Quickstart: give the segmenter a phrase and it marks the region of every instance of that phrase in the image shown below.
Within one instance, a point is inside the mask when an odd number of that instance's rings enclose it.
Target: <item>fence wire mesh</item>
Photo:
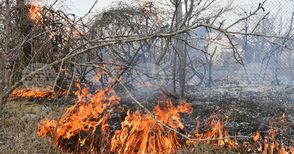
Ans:
[[[244,84],[246,85],[250,84],[273,85],[294,85],[294,55],[293,51],[294,47],[294,30],[293,32],[294,1],[288,0],[281,1],[275,0],[270,0],[265,2],[264,6],[262,7],[262,11],[257,12],[257,14],[247,19],[242,21],[232,28],[234,30],[246,33],[252,33],[270,36],[278,36],[274,38],[261,37],[254,35],[239,35],[233,36],[233,40],[240,54],[243,64],[241,65],[237,63],[232,53],[232,48],[223,46],[218,46],[217,52],[213,58],[211,73],[213,85],[220,86],[218,85],[236,84],[240,85]],[[232,5],[233,10],[229,12],[222,18],[224,23],[230,24],[234,22],[238,19],[246,16],[255,10],[260,5],[261,1],[242,1],[236,0]],[[211,53],[215,46],[209,47],[207,51]],[[209,73],[205,73],[206,83],[209,79]],[[219,42],[222,42],[223,38],[221,38]]]

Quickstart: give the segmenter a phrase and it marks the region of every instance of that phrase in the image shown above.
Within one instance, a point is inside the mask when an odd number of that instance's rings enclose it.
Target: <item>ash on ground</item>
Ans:
[[[287,145],[294,145],[294,86],[250,86],[244,87],[229,86],[225,87],[199,89],[196,91],[190,92],[189,101],[192,105],[194,110],[192,117],[195,118],[197,117],[201,120],[202,124],[214,114],[214,118],[223,119],[228,116],[228,120],[225,125],[225,128],[228,129],[231,135],[243,135],[250,136],[255,134],[256,130],[260,130],[263,134],[267,134],[271,123],[277,130],[277,134],[276,138],[283,141]],[[284,113],[285,115],[285,124],[279,123]]]

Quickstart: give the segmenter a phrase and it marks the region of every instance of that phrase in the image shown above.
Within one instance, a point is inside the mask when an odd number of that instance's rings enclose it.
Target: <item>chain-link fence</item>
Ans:
[[[212,61],[213,65],[211,70],[212,81],[214,85],[238,84],[239,85],[257,84],[268,85],[294,85],[294,40],[293,20],[294,14],[294,1],[288,0],[283,1],[273,0],[265,2],[265,3],[260,11],[245,20],[240,21],[233,29],[244,33],[252,34],[254,35],[240,35],[232,36],[234,44],[235,44],[241,58],[243,65],[237,63],[236,59],[233,55],[231,47],[219,46],[217,52],[214,56]],[[229,24],[243,17],[247,16],[259,7],[260,3],[259,1],[236,1],[233,4],[233,10],[226,14],[223,18],[225,23]],[[216,46],[212,46],[209,52],[213,52]],[[206,79],[209,80],[209,76],[206,72]],[[222,37],[218,42],[224,42]],[[266,36],[276,36],[271,38]]]

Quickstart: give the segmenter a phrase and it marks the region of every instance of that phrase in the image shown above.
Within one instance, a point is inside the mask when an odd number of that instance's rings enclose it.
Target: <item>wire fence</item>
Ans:
[[[223,47],[219,49],[218,56],[214,56],[212,71],[213,84],[218,86],[219,85],[236,84],[240,85],[244,84],[281,85],[294,85],[294,43],[293,39],[294,31],[293,19],[294,15],[294,1],[288,0],[283,1],[271,0],[265,3],[261,11],[260,11],[255,15],[241,22],[233,28],[238,31],[248,33],[255,32],[253,33],[272,36],[277,36],[279,37],[269,39],[265,37],[251,36],[237,36],[233,38],[234,42],[238,45],[238,50],[242,58],[244,65],[237,64],[236,61],[232,55],[231,49]],[[234,7],[233,11],[226,15],[223,19],[228,23],[232,22],[236,19],[247,15],[258,7],[260,2],[258,1],[250,1],[242,2],[237,1],[233,5]],[[288,39],[280,39],[283,38],[290,38]]]

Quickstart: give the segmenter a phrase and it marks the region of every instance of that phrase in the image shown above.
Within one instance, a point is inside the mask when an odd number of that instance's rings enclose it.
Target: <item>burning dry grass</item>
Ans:
[[[110,129],[109,122],[113,112],[122,113],[126,111],[119,106],[120,100],[112,90],[107,89],[98,91],[94,94],[89,94],[87,89],[80,89],[77,93],[78,100],[76,104],[67,109],[67,110],[59,121],[44,119],[39,125],[38,135],[42,137],[48,136],[53,138],[53,143],[62,150],[68,152],[73,152],[78,153],[82,152],[91,153],[107,153],[111,152],[118,153],[175,153],[177,148],[181,147],[181,141],[178,137],[177,133],[164,127],[164,126],[157,122],[160,121],[166,124],[173,129],[183,129],[184,127],[181,121],[180,113],[191,113],[193,108],[183,101],[176,107],[168,100],[162,104],[155,107],[153,111],[156,115],[156,119],[149,114],[146,114],[139,111],[134,112],[132,115],[130,110],[124,120],[120,119],[117,123],[121,123],[121,129],[118,130]]]
[[[6,103],[5,114],[6,115],[2,115],[0,119],[1,126],[0,129],[0,147],[1,153],[17,154],[28,153],[47,153],[49,148],[51,144],[51,140],[46,139],[38,137],[37,134],[38,129],[36,127],[42,118],[49,115],[44,111],[42,109],[45,104],[38,104],[25,101],[15,101]],[[201,154],[204,153],[216,153],[225,154],[230,152],[218,147],[212,147],[205,144],[198,144],[193,148],[187,148],[183,147],[182,149],[177,151],[177,153],[182,154],[197,153]],[[54,119],[58,119],[60,114],[62,111],[61,107],[54,105],[49,105],[50,117]],[[55,153],[57,154],[61,151],[54,149],[49,152],[53,154]],[[153,120],[148,121],[156,125]],[[140,113],[137,113],[143,116],[147,116]],[[134,118],[130,114],[130,118]],[[52,132],[52,130],[48,130],[48,132]],[[46,134],[50,136],[54,134]],[[158,128],[162,126],[157,125]],[[147,121],[145,122],[142,123],[148,123]],[[50,124],[55,124],[54,122]]]
[[[48,136],[53,137],[53,143],[57,146],[64,151],[74,151],[79,152],[80,150],[89,152],[94,151],[98,151],[96,145],[103,145],[107,143],[110,134],[108,126],[106,122],[110,115],[112,108],[109,106],[116,106],[118,102],[118,98],[111,96],[107,97],[108,90],[102,90],[98,92],[94,95],[88,93],[84,88],[78,95],[78,102],[74,105],[67,109],[67,110],[58,122],[54,120],[50,120],[44,119],[39,125],[38,136]],[[97,138],[94,134],[100,132],[101,137]],[[103,149],[102,146],[99,150]],[[104,150],[101,151],[104,152]]]
[[[6,110],[6,117],[1,117],[0,122],[1,122],[0,133],[0,147],[1,153],[13,154],[34,153],[47,153],[49,147],[52,141],[45,139],[39,138],[37,135],[37,129],[36,127],[38,123],[40,118],[31,118],[23,119],[25,114],[31,112],[38,112],[42,105],[26,105],[26,107],[20,106],[20,104],[25,102],[9,102],[8,107]],[[209,153],[207,154],[217,153],[221,154],[223,153],[225,154],[230,153],[220,148],[214,148],[209,146],[205,144],[196,145],[195,148],[189,148],[183,149],[178,151],[179,154],[187,154],[191,153],[198,154]],[[56,149],[54,149],[49,153],[53,154],[57,154],[61,153]],[[39,113],[40,117],[42,113]],[[55,114],[60,114],[56,112]]]
[[[156,106],[152,111],[157,115],[156,120],[149,114],[143,114],[137,111],[131,115],[130,110],[122,123],[122,130],[116,130],[115,134],[112,139],[111,151],[121,153],[175,153],[177,148],[181,146],[181,142],[176,132],[173,131],[166,128],[162,125],[158,123],[158,121],[162,122],[174,129],[184,129],[184,125],[181,121],[180,113],[191,113],[193,108],[186,103],[180,103],[177,107],[173,105],[171,101],[167,100],[164,104]]]
[[[59,97],[66,95],[69,92],[65,91],[60,91],[58,92],[54,91],[52,87],[50,86],[36,87],[38,86],[32,86],[31,88],[27,88],[21,87],[17,88],[11,93],[10,98],[12,100],[22,99],[27,100],[45,99],[44,98],[51,100],[54,100],[58,98]]]
[[[207,124],[205,126],[207,131],[200,132],[199,130],[200,124],[199,120],[197,122],[196,128],[194,131],[195,138],[199,139],[200,141],[203,140],[208,144],[226,148],[240,153],[252,153],[275,154],[280,154],[293,153],[293,147],[286,148],[282,140],[277,138],[278,133],[286,132],[285,119],[284,113],[281,118],[278,118],[278,121],[270,122],[269,129],[266,133],[261,134],[260,130],[257,131],[255,135],[251,136],[239,136],[231,137],[229,131],[225,129],[224,125],[228,122],[222,122],[213,118],[209,119]],[[278,125],[284,125],[281,129]],[[243,140],[236,140],[241,138]],[[226,116],[226,120],[228,119]]]
[[[12,102],[8,103],[6,111],[10,111],[6,115],[1,117],[1,122],[2,138],[0,138],[0,148],[7,153],[21,153],[25,152],[42,153],[46,152],[51,143],[51,139],[53,144],[64,152],[85,153],[234,153],[232,151],[239,153],[253,153],[284,154],[294,152],[288,144],[284,145],[282,136],[287,130],[287,115],[283,114],[270,120],[269,128],[266,132],[259,130],[254,134],[245,137],[240,139],[239,136],[230,136],[230,132],[225,126],[229,124],[230,116],[221,116],[222,118],[213,115],[202,123],[198,120],[194,121],[196,125],[192,134],[187,128],[181,115],[192,113],[192,108],[188,103],[180,101],[177,106],[170,100],[160,101],[153,109],[154,116],[140,109],[134,111],[134,107],[127,108],[122,106],[120,98],[110,89],[98,90],[93,94],[89,93],[89,89],[82,89],[78,86],[76,103],[68,108],[61,118],[57,116],[51,116],[50,120],[47,118],[43,119],[38,125],[40,129],[36,130],[37,122],[43,118],[40,117],[48,116],[42,109],[42,105],[34,104],[30,104],[29,108],[22,102]],[[50,110],[52,115],[56,115],[62,111],[56,107]],[[188,136],[193,140],[188,139],[179,134],[174,129]],[[36,135],[44,137],[48,136],[50,140],[37,138]],[[117,118],[113,118],[114,115],[122,115]],[[166,126],[162,125],[163,122]]]
[[[10,113],[6,112],[5,117],[3,116],[1,117],[1,121],[0,148],[3,153],[46,153],[51,143],[50,140],[38,138],[36,134],[37,131],[36,126],[38,122],[45,113],[41,109],[43,105],[34,104],[22,102],[9,102],[6,109]],[[187,154],[192,153],[200,154],[205,153],[234,153],[234,152],[222,149],[226,146],[220,146],[217,144],[222,144],[227,140],[221,140],[221,143],[217,140],[212,141],[208,141],[204,143],[199,142],[195,142],[192,147],[183,147],[176,152],[179,153],[183,153]],[[126,129],[133,128],[134,134],[141,135],[145,133],[139,133],[141,129],[135,129],[134,125],[138,124],[138,122],[144,124],[148,123],[148,127],[151,122],[154,129],[149,132],[154,131],[156,127],[162,127],[155,123],[150,119],[148,120],[144,114],[138,112],[134,114],[128,114],[124,122],[127,124]],[[263,142],[262,138],[260,133],[258,133],[252,137],[255,142],[254,146],[249,144],[249,142],[243,143],[251,146],[251,147],[255,146],[258,150],[258,145]],[[205,136],[209,133],[212,135],[212,132],[200,132],[195,130],[195,136]],[[130,120],[132,120],[136,117],[141,117],[142,119],[136,123],[132,123],[132,126],[130,126]],[[58,115],[58,108],[52,105],[50,111],[56,111],[51,114]],[[270,149],[277,143],[272,144],[269,139],[266,143],[270,143],[267,146],[269,150],[268,153],[270,153]],[[140,142],[138,140],[143,139],[136,136],[138,142],[133,144],[139,148]],[[210,123],[213,125],[220,126],[220,124],[217,120]],[[56,127],[55,122],[46,124],[54,124],[48,127],[50,128]],[[220,133],[215,133],[215,138],[220,137]],[[77,142],[67,142],[68,145],[76,143]],[[206,145],[206,143],[215,145],[214,147]],[[155,136],[150,133],[149,139]],[[214,132],[219,132],[219,129],[214,129]],[[59,153],[58,151],[54,151],[50,153]],[[178,144],[182,143],[177,138]],[[55,132],[51,130],[46,130],[49,132]],[[117,134],[121,135],[122,130]],[[125,136],[126,140],[130,136]],[[46,134],[51,136],[54,134]],[[54,118],[58,118],[57,116]],[[142,118],[143,116],[146,118]],[[208,130],[211,128],[207,128]]]
[[[35,99],[47,97],[50,95],[52,95],[52,88],[50,87],[43,87],[41,88],[33,86],[31,89],[23,88],[18,88],[13,91],[10,96],[10,98],[19,99],[17,98],[31,99]]]
[[[173,105],[172,101],[167,99],[153,108],[153,115],[145,111],[138,110],[134,112],[128,111],[126,116],[115,122],[121,124],[121,128],[111,129],[110,123],[110,118],[114,112],[122,114],[126,111],[120,105],[120,100],[111,89],[99,90],[94,94],[89,94],[87,89],[81,89],[76,92],[78,100],[75,105],[69,108],[59,121],[45,119],[39,125],[38,135],[42,137],[48,136],[53,138],[53,143],[63,151],[78,153],[84,152],[89,153],[125,153],[176,153],[177,149],[193,144],[198,144],[202,142],[215,146],[221,147],[238,152],[280,154],[286,154],[294,149],[286,148],[283,142],[276,138],[279,129],[278,125],[282,125],[286,131],[285,120],[285,113],[275,122],[270,122],[269,129],[267,134],[261,135],[259,131],[253,136],[237,136],[231,137],[229,131],[225,130],[224,126],[230,118],[226,115],[224,120],[216,120],[213,115],[204,126],[204,130],[200,131],[200,123],[198,120],[194,132],[193,137],[187,137],[189,134],[184,130],[185,126],[182,122],[181,113],[192,113],[192,108],[188,103],[179,101],[178,106]],[[179,131],[184,132],[187,136],[182,135]]]

